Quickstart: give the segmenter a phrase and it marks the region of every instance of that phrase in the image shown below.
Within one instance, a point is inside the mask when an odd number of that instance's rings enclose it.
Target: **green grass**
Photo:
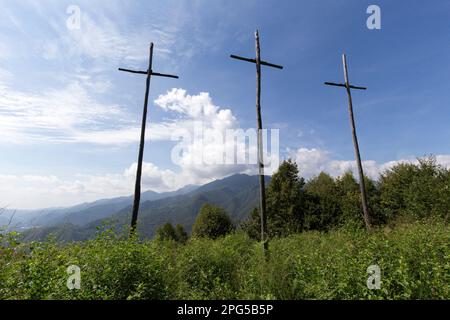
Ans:
[[[0,299],[7,299],[450,299],[450,228],[448,224],[428,221],[411,223],[398,226],[393,229],[383,228],[368,235],[362,230],[337,230],[326,233],[308,232],[270,242],[270,259],[265,261],[260,244],[239,233],[216,240],[199,239],[190,241],[187,245],[157,241],[138,242],[115,236],[110,232],[103,233],[94,240],[84,242],[61,245],[50,240],[43,243],[20,244],[16,242],[13,235],[1,236],[0,257]],[[81,289],[69,291],[66,286],[68,265],[74,265],[81,267]],[[372,263],[381,267],[381,290],[369,290],[366,285],[369,274],[365,271]]]

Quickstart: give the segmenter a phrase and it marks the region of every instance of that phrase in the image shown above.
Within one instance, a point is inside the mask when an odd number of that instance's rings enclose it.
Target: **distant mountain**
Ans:
[[[133,200],[133,196],[127,196],[108,199],[103,199],[88,203],[85,203],[65,208],[52,208],[37,210],[20,210],[6,209],[2,214],[0,211],[0,226],[8,224],[12,215],[14,215],[9,228],[17,230],[21,230],[39,227],[50,227],[62,225],[66,225],[83,226],[100,219],[104,219],[109,217],[121,210],[131,205]],[[141,194],[141,201],[152,201],[184,194],[195,190],[198,186],[188,185],[176,191],[159,193],[152,191],[146,191]]]
[[[242,174],[238,174],[223,179],[217,180],[199,187],[192,187],[176,192],[172,195],[161,198],[146,199],[141,203],[139,215],[138,228],[139,234],[143,237],[153,237],[157,228],[168,222],[175,224],[180,224],[190,231],[200,208],[207,202],[224,208],[235,222],[241,221],[247,217],[253,208],[257,206],[259,181],[257,176],[250,176]],[[98,227],[106,222],[113,226],[127,226],[130,220],[131,202],[131,197],[125,206],[112,214],[105,214],[111,203],[98,203],[75,213],[68,214],[63,222],[50,226],[35,228],[24,232],[24,240],[41,240],[51,233],[60,241],[83,240],[94,236]],[[270,182],[270,177],[266,177],[266,182]],[[88,221],[82,219],[89,215]],[[94,221],[93,217],[100,217]],[[120,203],[126,203],[116,200]]]
[[[168,198],[156,201],[152,201],[143,203],[140,213],[139,230],[141,235],[148,237],[152,237],[158,227],[168,222],[175,224],[182,224],[189,232],[201,207],[206,203],[214,204],[223,208],[229,213],[233,221],[238,222],[246,218],[253,208],[257,206],[259,182],[257,176],[251,176],[239,174],[230,177],[212,182],[201,187],[187,194],[173,198]],[[266,177],[267,183],[270,178]]]

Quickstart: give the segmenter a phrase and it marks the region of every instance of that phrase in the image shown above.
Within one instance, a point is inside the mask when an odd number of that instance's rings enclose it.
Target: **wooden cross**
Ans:
[[[147,110],[151,76],[158,76],[163,77],[174,78],[178,79],[180,77],[173,75],[153,72],[152,68],[153,52],[153,48],[154,44],[150,43],[149,63],[147,71],[137,71],[128,69],[120,68],[117,70],[138,74],[142,74],[147,75],[146,84],[145,100],[144,101],[143,113],[141,129],[140,141],[137,170],[135,185],[135,190],[132,214],[130,235],[132,235],[136,228],[139,208],[140,202],[141,188],[141,184],[142,166],[144,149],[145,139],[145,134],[147,114]]]
[[[364,220],[367,230],[371,229],[370,219],[369,217],[366,192],[365,185],[364,176],[358,142],[356,133],[356,129],[353,111],[352,98],[351,93],[351,89],[361,90],[365,90],[368,88],[350,85],[349,81],[347,63],[345,54],[343,54],[342,57],[344,73],[345,80],[344,84],[325,82],[325,86],[326,85],[341,87],[346,88],[348,99],[348,107],[352,132],[353,142],[355,151],[355,155],[358,169],[360,184],[360,188]]]
[[[232,58],[256,64],[256,110],[257,116],[258,138],[258,146],[257,144],[258,154],[259,182],[260,188],[260,207],[261,229],[261,242],[262,240],[265,254],[267,254],[268,247],[267,226],[266,204],[265,187],[264,172],[262,130],[262,124],[260,100],[261,100],[261,65],[282,69],[282,66],[262,61],[260,57],[260,48],[259,33],[256,29],[255,36],[256,59],[246,58],[234,55],[231,55]]]

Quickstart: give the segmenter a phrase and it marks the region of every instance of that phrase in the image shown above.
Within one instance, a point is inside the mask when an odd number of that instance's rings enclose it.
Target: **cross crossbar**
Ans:
[[[234,55],[230,55],[230,57],[235,59],[244,61],[254,63],[256,63],[256,59],[252,59],[238,56]],[[280,69],[283,69],[283,66],[274,64],[268,62],[262,61],[260,61],[260,64],[263,65]]]
[[[328,82],[323,83],[326,85],[333,86],[342,87],[346,87],[348,86],[345,84],[343,84]],[[363,90],[367,90],[367,88],[365,87],[361,87],[350,85],[348,87],[351,89]]]
[[[118,68],[119,71],[127,72],[131,73],[148,75],[149,73],[148,71],[138,71],[122,68]],[[151,71],[150,74],[153,76],[167,77],[172,78],[179,79],[179,77],[175,75],[166,74],[158,73]]]

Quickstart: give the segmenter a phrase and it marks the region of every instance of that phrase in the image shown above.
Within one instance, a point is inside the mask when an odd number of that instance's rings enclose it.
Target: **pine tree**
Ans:
[[[282,163],[276,173],[274,173],[268,187],[266,200],[267,202],[267,221],[268,233],[270,237],[283,236],[302,231],[304,222],[304,194],[303,190],[304,184],[304,179],[299,177],[299,171],[296,163],[289,159]],[[252,238],[260,240],[260,218],[259,211],[255,208],[248,219],[241,224],[242,229]]]

